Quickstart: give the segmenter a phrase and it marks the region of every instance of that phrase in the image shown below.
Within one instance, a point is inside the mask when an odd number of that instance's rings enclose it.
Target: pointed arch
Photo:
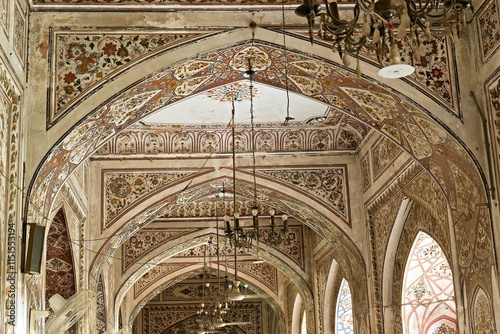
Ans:
[[[325,334],[332,334],[335,323],[334,318],[334,314],[333,314],[327,310],[333,310],[335,306],[334,295],[334,289],[335,281],[337,277],[337,274],[339,270],[339,265],[337,261],[333,258],[330,268],[326,284],[324,298],[325,298],[324,305],[324,309],[327,311],[323,313],[324,330]]]
[[[402,301],[402,309],[403,333],[439,333],[439,330],[448,329],[452,332],[457,330],[457,317],[452,270],[446,256],[438,243],[427,233],[420,231],[416,236],[407,261],[403,280]]]
[[[292,316],[291,329],[291,333],[294,334],[302,334],[301,332],[301,328],[303,317],[303,308],[302,306],[303,302],[301,297],[299,293],[297,293],[293,306]]]
[[[69,237],[66,216],[63,208],[60,208],[52,220],[47,236],[46,259],[46,305],[48,305],[48,299],[54,295],[59,294],[66,299],[72,296],[76,291],[76,284],[71,241]]]
[[[341,283],[337,300],[336,311],[336,327],[335,334],[350,334],[354,333],[353,313],[352,298],[351,290],[348,282],[344,277]]]
[[[473,303],[473,314],[474,324],[473,322],[474,333],[488,333],[492,331],[492,326],[493,320],[491,316],[491,304],[490,300],[485,292],[482,288],[478,288],[475,294],[475,297]]]

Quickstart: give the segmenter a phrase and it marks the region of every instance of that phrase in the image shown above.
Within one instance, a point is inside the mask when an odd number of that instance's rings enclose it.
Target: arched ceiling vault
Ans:
[[[202,229],[181,236],[167,242],[163,242],[161,246],[147,253],[142,257],[137,259],[137,264],[127,270],[123,275],[122,279],[116,284],[119,284],[116,295],[116,301],[119,306],[122,299],[129,290],[138,281],[148,272],[154,268],[157,264],[161,263],[187,249],[192,249],[196,247],[207,243],[208,237],[213,236],[215,241],[216,229],[212,228]],[[258,251],[256,244],[249,249],[248,254],[257,255],[264,260],[287,275],[296,285],[307,291],[312,290],[307,282],[307,278],[302,267],[283,253],[263,243],[262,242]],[[247,271],[244,268],[240,270],[244,273]],[[246,274],[249,279],[251,275]],[[187,271],[184,267],[183,272]],[[256,282],[254,279],[249,281]],[[221,236],[221,242],[224,238]],[[247,254],[244,258],[248,258]]]
[[[313,208],[306,209],[306,203],[311,202],[311,198],[289,188],[285,189],[287,193],[279,191],[282,185],[267,182],[265,188],[259,184],[259,193],[264,195],[268,198],[267,203],[276,208],[282,208],[281,210],[301,221],[305,221],[330,239],[334,240],[339,253],[349,263],[348,268],[356,268],[360,272],[364,271],[364,265],[357,247],[346,237],[337,237],[344,233],[335,224],[346,224],[340,220],[336,223],[330,219],[334,217],[326,207],[323,215]],[[206,230],[194,230],[193,232],[182,235],[170,242],[165,242],[159,247],[147,253],[142,257],[135,260],[137,264],[131,265],[124,273],[116,300],[118,306],[125,294],[133,285],[136,281],[158,263],[186,248],[190,248],[197,244],[206,242]],[[296,285],[306,292],[311,290],[305,281],[303,270],[298,264],[290,260],[283,262],[283,253],[262,244],[261,256],[274,266],[278,268],[294,281]],[[194,194],[202,194],[200,198],[188,196],[185,198],[190,198],[189,203],[213,198],[214,192],[220,190],[210,187],[215,184],[219,185],[224,182],[231,190],[231,182],[227,170],[223,168],[222,179],[220,174],[215,173],[216,179],[209,173],[192,182],[190,190]],[[137,226],[129,226],[130,218],[125,215],[113,224],[113,235],[99,250],[98,254],[108,254],[102,249],[117,249],[120,245],[117,240],[125,241],[137,232],[128,233],[127,231],[137,231]],[[140,208],[140,211],[147,211],[157,203],[170,202],[169,196],[176,196],[176,187],[168,187],[168,189],[158,193],[144,202],[131,208],[135,216]],[[250,185],[247,180],[237,179],[237,186],[238,196],[248,200]],[[95,272],[106,256],[97,256],[91,270]],[[250,253],[257,253],[255,247]],[[138,216],[147,217],[146,213]],[[184,185],[178,185],[181,189]]]
[[[185,279],[203,268],[203,259],[201,245],[206,245],[208,238],[212,236],[212,242],[216,242],[216,229],[212,228],[194,231],[168,242],[163,242],[159,248],[138,259],[138,263],[124,273],[126,280],[122,282],[116,294],[114,314],[118,316],[121,303],[126,294],[130,296],[129,300],[133,301],[131,305],[135,310],[131,315],[131,322],[135,317],[139,309],[145,305],[151,298],[162,291],[167,287]],[[244,281],[249,283],[254,291],[280,314],[281,319],[283,313],[276,290],[272,290],[262,282],[261,278],[248,270],[247,266],[262,266],[270,268],[277,268],[296,285],[303,295],[303,299],[308,301],[309,305],[313,305],[312,290],[308,283],[302,268],[272,247],[261,242],[258,250],[255,245],[249,249],[248,253],[239,255],[239,263],[238,276]],[[189,253],[189,264],[169,263],[166,269],[167,274],[159,279],[152,278],[152,280],[139,283],[146,274],[162,265],[163,262],[179,254],[180,250],[184,253]],[[251,264],[255,256],[249,258],[249,254],[259,254],[259,258],[266,260],[266,264]],[[231,263],[233,255],[229,254],[227,271],[231,278],[234,274],[234,267]],[[208,259],[208,266],[213,271],[218,269],[213,256]],[[220,268],[222,273],[226,270],[223,259]],[[224,238],[220,236],[220,244],[224,243]],[[147,288],[136,288],[144,285]],[[295,229],[292,224],[291,230]]]
[[[221,190],[213,186],[225,183],[228,188],[228,192],[232,192],[231,170],[224,168],[216,171],[192,175],[172,183],[167,183],[146,199],[126,208],[117,219],[102,227],[102,235],[109,238],[107,242],[96,243],[95,250],[102,255],[104,249],[117,249],[123,241],[127,239],[140,228],[156,217],[167,216],[179,208],[200,200],[210,199]],[[263,205],[272,206],[306,224],[319,233],[330,240],[335,240],[342,234],[350,235],[350,222],[340,218],[338,213],[330,207],[320,196],[314,197],[280,181],[281,180],[267,177],[262,184],[258,178],[259,202]],[[252,200],[252,184],[243,173],[238,173],[236,190],[238,196],[247,201]],[[314,170],[326,171],[324,180],[318,180],[324,185],[328,179],[329,173],[334,167],[343,170],[346,166],[316,165]],[[347,235],[343,244],[359,261],[360,257],[355,245]],[[148,212],[152,208],[158,208],[153,217]],[[279,172],[284,167],[274,166],[274,171]],[[341,181],[346,182],[346,178]],[[325,192],[329,190],[325,187]]]
[[[197,273],[201,273],[201,271],[190,271],[194,268],[190,268],[184,273],[176,273],[179,275],[172,274],[171,276],[167,276],[162,282],[164,283],[158,285],[155,290],[151,291],[148,295],[141,299],[134,302],[134,307],[132,311],[128,320],[128,326],[131,327],[140,311],[148,302],[158,294],[167,289],[173,286],[177,283],[186,279]],[[275,299],[268,294],[259,294],[259,298],[260,296],[278,315],[281,325],[285,325],[285,318],[284,313],[282,309]],[[302,294],[305,299],[310,298],[307,295],[309,291],[304,291]]]
[[[457,242],[460,246],[458,257],[463,275],[479,278],[493,260],[488,210],[483,204],[488,200],[482,175],[473,158],[454,134],[433,116],[412,101],[368,78],[359,79],[351,73],[321,58],[290,50],[286,53],[293,71],[290,75],[290,91],[310,97],[327,104],[366,124],[391,139],[421,164],[443,189],[452,212]],[[105,102],[95,109],[86,109],[84,103],[75,108],[75,114],[82,117],[78,123],[70,126],[67,133],[55,144],[41,163],[30,185],[31,202],[27,204],[28,221],[41,223],[50,210],[54,199],[62,184],[77,166],[99,149],[105,142],[145,116],[202,91],[242,79],[247,66],[246,60],[250,49],[248,44],[227,44],[243,38],[243,32],[238,32],[226,40],[219,38],[214,46],[210,45],[211,51],[205,53],[191,52],[196,56],[183,60],[178,53],[173,57],[178,63],[162,68],[157,59],[135,65],[134,73],[142,71],[149,74],[126,82],[132,74],[118,78],[105,86],[111,91],[120,91],[115,95],[106,97]],[[255,81],[282,88],[285,81],[281,70],[284,53],[281,47],[268,43],[256,42],[251,52],[258,51],[260,62],[256,67]],[[104,258],[111,255],[116,248],[137,229],[159,216],[170,203],[161,202],[152,205],[131,220],[116,240],[101,249]],[[324,218],[311,211],[304,220],[311,226],[323,226],[323,234],[339,241],[359,263],[359,254],[341,233],[324,224]],[[297,210],[303,205],[283,198],[280,202],[291,210]],[[93,275],[98,272],[102,261],[97,261],[92,269]],[[432,105],[428,98],[422,96],[423,105]],[[482,231],[483,235],[479,238],[469,231]],[[197,47],[201,45],[208,49],[209,43],[203,40]],[[149,70],[145,70],[152,63],[158,63]],[[42,216],[35,208],[42,208]]]
[[[142,307],[155,296],[163,291],[167,288],[174,286],[176,284],[203,272],[204,268],[202,264],[197,264],[188,266],[163,277],[148,288],[148,290],[136,297],[130,305],[133,310],[129,322],[133,323],[135,317]],[[252,277],[242,270],[237,273],[239,279],[249,284],[249,287],[246,288],[246,294],[250,299],[255,296],[265,301],[283,318],[284,311],[276,294],[266,289],[257,281]],[[311,289],[305,286],[303,282],[298,284],[301,289],[306,288],[300,291],[304,299],[313,302],[312,293]],[[227,268],[229,280],[234,279],[234,268]],[[206,267],[213,272],[218,269],[216,265],[213,263]],[[116,304],[115,314],[118,314],[120,306],[117,299]],[[225,274],[226,267],[222,266],[219,269]]]

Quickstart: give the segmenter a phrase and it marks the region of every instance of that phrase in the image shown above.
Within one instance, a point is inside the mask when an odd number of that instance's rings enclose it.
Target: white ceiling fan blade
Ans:
[[[93,292],[88,290],[81,290],[68,299],[67,301],[59,295],[55,297],[56,302],[54,306],[51,305],[54,311],[47,319],[45,330],[45,333],[50,334],[58,334],[68,329],[81,318],[92,304],[94,296]]]
[[[249,325],[253,323],[251,322],[227,322],[222,326],[220,327],[231,326],[240,326]]]

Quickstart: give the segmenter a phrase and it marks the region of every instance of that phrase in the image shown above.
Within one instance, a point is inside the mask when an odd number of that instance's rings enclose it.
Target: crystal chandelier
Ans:
[[[360,77],[359,55],[361,51],[368,53],[375,52],[379,63],[382,68],[379,72],[380,76],[388,78],[400,78],[413,73],[414,69],[411,65],[401,63],[398,47],[398,40],[409,46],[416,62],[426,54],[424,39],[431,41],[441,32],[459,36],[468,21],[466,13],[473,11],[472,0],[357,0],[348,18],[344,19],[340,17],[338,0],[325,0],[326,12],[321,13],[321,5],[315,4],[313,0],[304,0],[303,4],[296,8],[295,12],[298,16],[306,17],[308,21],[310,40],[313,44],[314,34],[315,16],[320,16],[318,35],[321,39],[332,43],[332,49],[338,52],[345,66],[350,66],[350,56],[357,58],[357,72]]]

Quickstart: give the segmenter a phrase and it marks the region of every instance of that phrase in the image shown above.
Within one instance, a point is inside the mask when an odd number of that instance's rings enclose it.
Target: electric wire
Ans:
[[[288,55],[286,43],[286,39],[285,16],[285,1],[282,1],[282,23],[283,43],[284,63],[285,67],[284,71],[285,77],[286,102],[286,116],[284,121],[284,125],[288,125],[289,121],[294,120],[294,118],[290,116],[290,98],[289,94],[288,61]]]
[[[252,163],[253,183],[254,209],[258,210],[257,184],[256,179],[256,149],[255,126],[254,114],[253,95],[253,73],[250,60],[249,61],[249,78],[250,86],[249,84],[250,98],[250,108],[251,130],[252,154]],[[260,241],[259,230],[257,227],[256,231],[257,255],[258,259],[260,256]]]

